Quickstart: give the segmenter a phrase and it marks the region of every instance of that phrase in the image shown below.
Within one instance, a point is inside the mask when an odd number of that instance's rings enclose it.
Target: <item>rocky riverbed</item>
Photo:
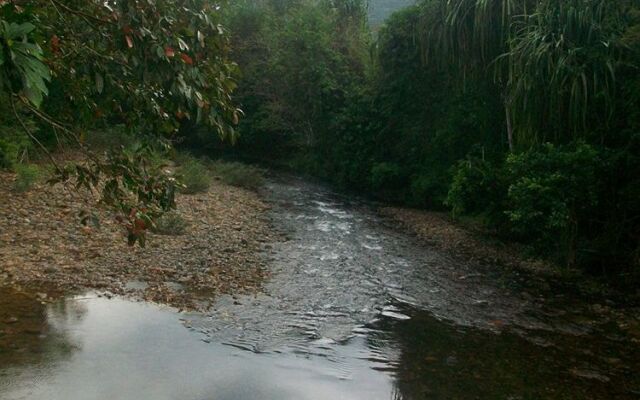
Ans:
[[[58,185],[38,185],[28,192],[18,194],[12,190],[13,174],[0,172],[0,282],[16,287],[24,287],[39,295],[43,301],[49,301],[58,296],[90,289],[98,290],[106,295],[119,294],[190,309],[204,308],[219,294],[251,293],[259,289],[267,273],[260,251],[262,245],[275,239],[265,216],[268,207],[254,192],[226,185],[216,180],[207,192],[193,195],[177,195],[178,211],[187,224],[185,234],[173,236],[149,233],[146,248],[127,246],[125,233],[112,214],[98,205],[94,196]],[[97,219],[87,227],[80,224],[82,211],[95,210]]]

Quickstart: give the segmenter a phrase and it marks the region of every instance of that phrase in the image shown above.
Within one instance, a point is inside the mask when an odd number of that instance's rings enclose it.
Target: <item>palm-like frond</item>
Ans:
[[[491,76],[502,87],[509,126],[511,122],[521,142],[535,142],[546,138],[546,131],[577,133],[586,128],[586,121],[591,109],[597,105],[605,116],[612,112],[616,69],[624,51],[619,39],[625,27],[624,16],[631,4],[627,1],[594,0],[425,0],[421,7],[420,37],[425,63],[449,70],[457,67],[465,77],[470,73]]]

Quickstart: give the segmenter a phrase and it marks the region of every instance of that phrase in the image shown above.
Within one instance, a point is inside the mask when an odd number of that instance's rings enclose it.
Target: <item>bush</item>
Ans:
[[[462,159],[453,169],[453,177],[445,204],[451,208],[454,218],[466,214],[485,214],[492,224],[502,225],[505,219],[503,213],[506,196],[507,186],[500,166],[478,158]]]
[[[195,158],[189,157],[181,165],[178,170],[178,175],[182,184],[185,185],[180,192],[187,194],[193,194],[207,191],[211,183],[211,173],[204,164]]]
[[[370,172],[369,182],[374,193],[383,199],[390,201],[398,201],[401,194],[404,190],[407,180],[400,166],[394,163],[388,162],[381,162],[373,165]]]
[[[216,161],[211,164],[211,168],[214,174],[220,178],[226,184],[252,190],[256,190],[264,184],[264,178],[263,171],[258,168],[237,162],[230,162]]]
[[[18,158],[18,149],[16,145],[8,140],[4,140],[0,137],[0,169],[12,169],[14,165]]]
[[[17,164],[15,167],[16,174],[16,178],[13,185],[13,189],[17,192],[25,192],[31,189],[33,185],[37,183],[41,180],[42,174],[41,170],[38,166],[34,165]]]
[[[186,221],[181,215],[176,212],[170,212],[165,214],[159,218],[155,221],[155,225],[152,229],[153,232],[158,234],[165,235],[175,236],[184,234],[188,225]]]
[[[374,164],[374,166],[371,169],[371,174],[370,179],[372,188],[375,190],[382,190],[386,187],[395,184],[398,180],[401,174],[400,168],[397,164],[385,162]]]
[[[571,147],[564,147],[546,144],[538,148],[518,154],[513,154],[508,157],[505,166],[510,184],[508,190],[508,205],[505,212],[509,219],[512,232],[533,243],[539,251],[554,256],[568,265],[575,265],[578,249],[578,241],[582,232],[581,225],[592,218],[592,214],[596,212],[601,179],[598,172],[606,170],[599,154],[593,147],[582,143]]]
[[[0,124],[0,169],[6,169],[11,170],[23,155],[28,155],[33,149],[32,144],[28,137],[20,130],[10,125]],[[37,132],[37,128],[33,122],[29,119],[23,121],[32,132]],[[0,106],[0,112],[3,111]]]

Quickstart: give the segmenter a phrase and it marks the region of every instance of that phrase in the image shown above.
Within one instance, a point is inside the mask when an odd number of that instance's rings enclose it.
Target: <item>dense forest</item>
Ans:
[[[389,202],[450,211],[458,218],[473,217],[499,236],[527,244],[531,252],[554,260],[560,265],[579,266],[602,275],[637,273],[640,251],[640,192],[639,91],[640,9],[632,1],[449,1],[429,0],[394,13],[374,37],[370,34],[363,2],[347,2],[242,2],[231,9],[226,22],[232,34],[232,55],[243,71],[236,97],[246,115],[239,126],[240,142],[234,152],[283,163],[331,182],[344,189],[366,193]]]
[[[398,11],[372,33],[364,0],[241,0],[215,7],[208,1],[188,0],[182,8],[169,1],[33,1],[0,1],[0,164],[5,168],[24,169],[30,158],[61,145],[76,147],[87,153],[86,163],[55,167],[57,180],[73,180],[79,185],[102,188],[104,200],[132,215],[132,226],[172,207],[172,180],[154,172],[150,153],[177,146],[205,149],[210,156],[235,156],[290,168],[323,179],[340,188],[406,206],[450,211],[456,218],[473,219],[498,237],[523,243],[531,253],[552,260],[562,267],[579,267],[595,274],[631,281],[640,273],[640,7],[634,0],[424,0]],[[133,149],[115,149],[105,158],[92,154],[92,140],[114,141],[120,135],[138,136],[144,144]]]

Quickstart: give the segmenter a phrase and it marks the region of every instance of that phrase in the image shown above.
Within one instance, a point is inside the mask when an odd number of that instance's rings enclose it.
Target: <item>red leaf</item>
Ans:
[[[193,59],[188,55],[183,53],[180,55],[182,59],[185,63],[189,65],[193,65]]]
[[[60,49],[60,40],[58,36],[54,34],[51,38],[50,43],[51,47],[51,51],[54,53],[58,53]]]
[[[133,40],[131,36],[127,35],[125,37],[128,47],[131,48],[133,47]]]
[[[175,56],[175,52],[174,49],[168,46],[164,48],[164,51],[166,56],[170,58],[174,57]]]

